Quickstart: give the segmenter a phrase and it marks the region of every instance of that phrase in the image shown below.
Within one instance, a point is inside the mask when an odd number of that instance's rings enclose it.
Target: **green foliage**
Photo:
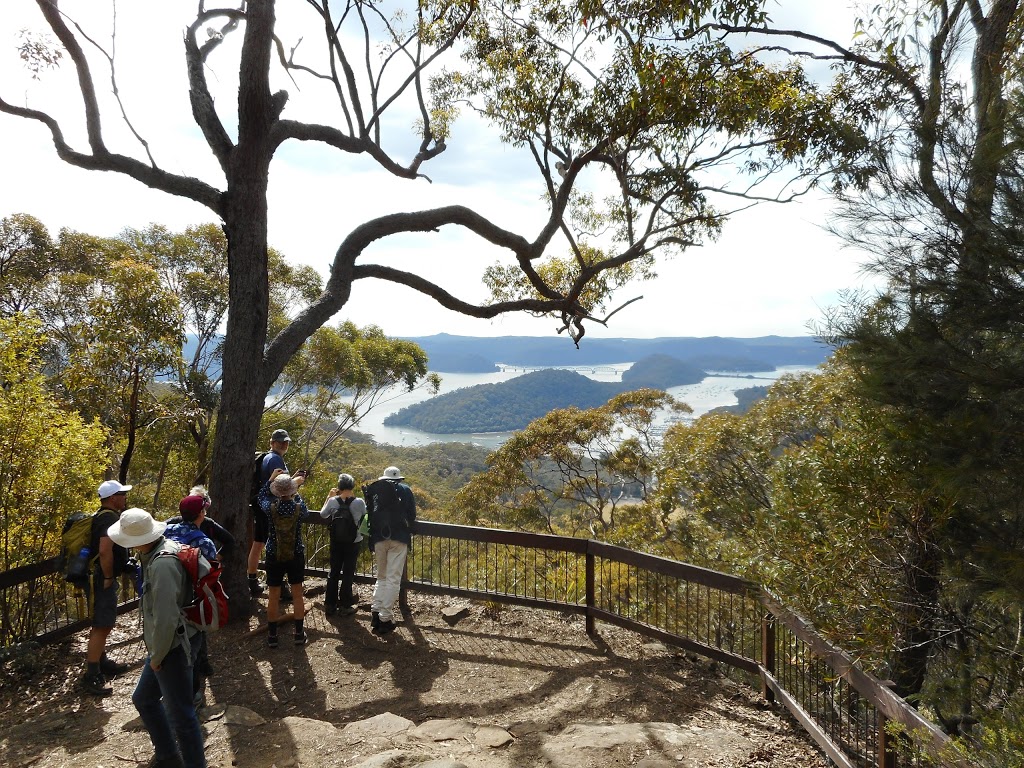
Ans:
[[[44,225],[36,219],[26,214],[15,214],[0,220],[0,311],[6,316],[38,307],[47,283],[51,277],[57,258],[56,247]]]
[[[435,443],[424,446],[404,447],[381,445],[371,442],[352,442],[343,438],[330,447],[321,458],[318,469],[304,487],[303,494],[311,504],[321,505],[334,485],[340,472],[351,474],[356,480],[356,494],[361,495],[361,486],[379,478],[386,466],[397,465],[416,494],[418,516],[437,521],[453,521],[458,519],[455,497],[458,491],[486,468],[488,451],[484,448],[466,443]]]
[[[876,664],[886,663],[906,641],[905,633],[916,615],[907,604],[905,564],[917,541],[928,534],[930,496],[913,481],[913,465],[886,440],[891,414],[853,395],[854,372],[839,354],[818,374],[781,378],[746,415],[710,414],[689,425],[676,425],[666,434],[657,494],[662,506],[681,509],[678,534],[694,556],[711,565],[760,581],[844,646]]]
[[[422,386],[435,393],[441,383],[437,374],[428,374],[426,354],[415,343],[387,337],[379,327],[371,326],[361,329],[347,320],[336,327],[324,326],[317,330],[298,353],[291,359],[278,382],[282,387],[269,410],[303,414],[300,442],[303,450],[303,466],[311,468],[323,453],[374,408],[392,398],[397,390],[410,391]]]
[[[0,434],[4,435],[0,458],[0,571],[40,561],[57,554],[61,529],[67,516],[76,511],[91,511],[95,504],[95,491],[106,465],[104,430],[99,424],[86,422],[77,414],[62,407],[48,391],[45,378],[39,370],[41,338],[37,321],[18,315],[0,320]]]
[[[602,406],[587,409],[573,408],[557,409],[532,422],[488,457],[488,471],[472,480],[456,497],[453,512],[459,520],[470,524],[578,535],[582,533],[617,541],[631,540],[637,534],[647,541],[663,537],[666,520],[643,504],[653,481],[653,455],[657,448],[653,434],[655,418],[664,411],[686,412],[689,407],[675,402],[668,394],[654,390],[638,390],[617,395]]]

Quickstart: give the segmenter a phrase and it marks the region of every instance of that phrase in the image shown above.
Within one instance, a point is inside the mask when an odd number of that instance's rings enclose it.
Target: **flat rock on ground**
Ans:
[[[720,666],[607,625],[599,625],[599,639],[588,637],[581,618],[521,608],[410,594],[410,609],[395,632],[382,639],[370,634],[367,604],[353,616],[329,618],[314,604],[305,624],[311,641],[303,648],[288,643],[290,628],[281,628],[281,648],[268,649],[265,633],[256,632],[265,613],[211,635],[211,660],[215,668],[201,713],[209,766],[253,768],[356,766],[363,768],[522,768],[617,768],[621,766],[704,768],[825,768],[827,761],[783,710],[766,704],[748,682]],[[76,685],[84,659],[84,636],[41,648],[0,669],[0,764],[11,768],[81,766],[124,768],[145,763],[153,756],[147,734],[140,727],[130,697],[145,655],[136,614],[122,616],[111,637],[111,656],[134,667],[128,674],[113,681],[114,694],[101,700],[81,694]],[[443,610],[455,605],[461,614],[455,627]],[[306,587],[315,593],[316,579]]]

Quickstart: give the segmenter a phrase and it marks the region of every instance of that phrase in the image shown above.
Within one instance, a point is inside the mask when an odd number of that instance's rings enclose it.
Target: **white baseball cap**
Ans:
[[[98,488],[98,495],[100,499],[105,499],[118,493],[130,491],[133,487],[132,485],[125,485],[115,480],[109,480],[102,482]]]

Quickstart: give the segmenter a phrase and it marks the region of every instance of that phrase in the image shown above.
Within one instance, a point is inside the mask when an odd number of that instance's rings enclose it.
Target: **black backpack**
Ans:
[[[346,499],[335,497],[340,509],[335,511],[331,522],[331,543],[337,545],[348,545],[354,543],[358,533],[358,525],[353,519],[350,508],[353,497]]]
[[[394,532],[408,528],[408,522],[403,511],[401,500],[396,483],[385,479],[380,479],[363,488],[370,519],[370,527],[375,539],[391,539]]]
[[[262,485],[262,474],[263,460],[271,451],[259,451],[255,453],[252,469],[252,473],[249,502],[251,506],[258,506],[258,495]]]

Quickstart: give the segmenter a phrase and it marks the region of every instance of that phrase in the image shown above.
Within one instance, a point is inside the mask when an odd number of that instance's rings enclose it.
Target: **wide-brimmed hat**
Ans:
[[[121,513],[119,520],[110,525],[107,531],[107,536],[115,543],[126,548],[141,546],[155,541],[163,535],[166,527],[166,522],[154,520],[146,510],[139,508],[130,508]]]
[[[115,480],[107,480],[100,484],[98,488],[98,495],[100,499],[105,499],[118,493],[130,491],[133,487],[132,485],[125,485]]]
[[[386,480],[403,480],[404,478],[398,468],[394,466],[390,466],[385,470],[383,475],[377,479]]]
[[[287,474],[280,474],[270,482],[270,490],[273,495],[279,497],[291,496],[297,494],[298,486],[292,476]]]

